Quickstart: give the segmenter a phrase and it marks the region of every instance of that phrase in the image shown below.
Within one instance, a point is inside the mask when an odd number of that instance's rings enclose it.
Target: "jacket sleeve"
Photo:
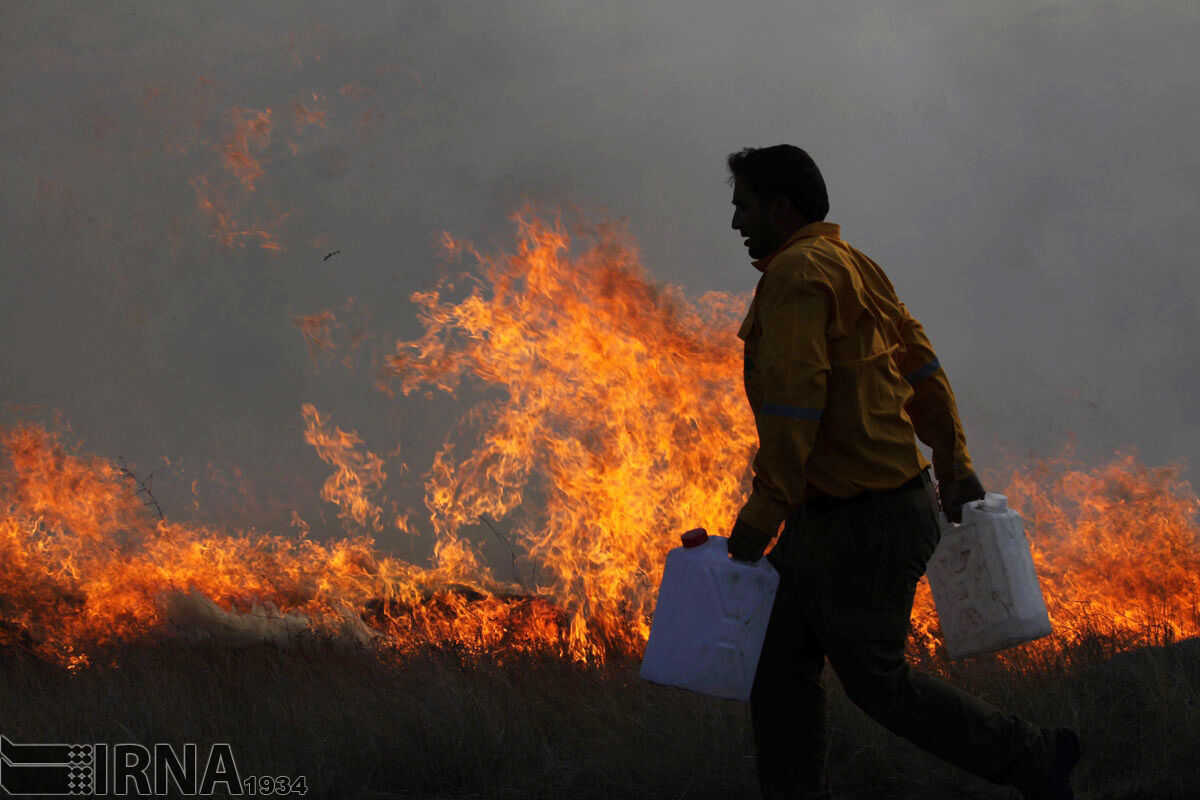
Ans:
[[[900,303],[901,320],[900,332],[905,348],[905,355],[900,364],[901,371],[913,390],[913,396],[906,408],[918,438],[931,448],[935,476],[938,481],[965,478],[974,471],[967,451],[964,432],[958,414],[955,399],[948,380],[920,323],[908,311],[904,304]]]
[[[830,369],[826,333],[832,302],[828,287],[793,274],[778,288],[768,279],[756,303],[762,332],[755,364],[763,390],[761,407],[755,413],[759,447],[754,462],[755,475],[751,495],[737,517],[757,529],[774,535],[791,510],[802,502],[806,485],[805,464],[811,451],[826,403],[828,374]]]

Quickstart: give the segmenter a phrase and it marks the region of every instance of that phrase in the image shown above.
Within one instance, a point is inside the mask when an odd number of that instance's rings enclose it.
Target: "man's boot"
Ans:
[[[1025,793],[1026,800],[1075,800],[1075,796],[1070,784],[1070,775],[1080,757],[1080,744],[1078,735],[1073,729],[1061,727],[1052,729],[1044,729],[1043,734],[1053,745],[1053,754],[1050,770],[1043,785]]]

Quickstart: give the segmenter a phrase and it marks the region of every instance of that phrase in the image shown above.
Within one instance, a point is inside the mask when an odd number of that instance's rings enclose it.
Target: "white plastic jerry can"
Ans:
[[[754,564],[729,558],[726,537],[709,536],[704,529],[695,529],[682,535],[683,545],[668,552],[640,674],[645,680],[719,697],[748,702],[779,579],[778,573],[764,557]]]
[[[1051,625],[1035,572],[1031,552],[1020,515],[1008,508],[1005,495],[986,493],[985,499],[965,504],[962,509],[962,524],[949,524],[944,515],[939,515],[942,523],[941,539],[927,566],[927,574],[949,657],[955,659],[999,650],[1051,634]]]

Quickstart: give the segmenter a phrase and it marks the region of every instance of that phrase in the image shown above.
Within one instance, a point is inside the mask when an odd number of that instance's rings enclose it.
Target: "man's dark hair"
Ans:
[[[734,177],[740,177],[764,207],[769,205],[775,197],[782,196],[789,200],[794,208],[810,222],[825,220],[829,210],[827,190],[822,176],[815,163],[806,151],[793,145],[782,144],[763,148],[747,148],[728,156],[727,165],[731,173],[730,184]]]

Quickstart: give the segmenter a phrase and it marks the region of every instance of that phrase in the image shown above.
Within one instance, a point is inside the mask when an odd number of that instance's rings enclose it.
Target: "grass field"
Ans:
[[[434,651],[394,664],[369,651],[303,638],[290,647],[196,642],[173,636],[121,646],[93,658],[93,665],[73,672],[17,648],[0,649],[0,732],[17,742],[197,743],[203,754],[214,741],[231,743],[240,775],[305,776],[311,798],[757,798],[747,706],[644,683],[632,661],[591,668],[554,659],[530,657],[499,663]],[[921,665],[1012,712],[1044,725],[1071,724],[1081,731],[1084,753],[1075,784],[1080,798],[1200,798],[1200,640],[1114,653],[1122,643],[1095,637],[1052,654],[1012,651],[1004,663],[994,657]],[[948,767],[885,731],[849,703],[829,670],[832,781],[839,798],[1012,798],[1017,796]]]

